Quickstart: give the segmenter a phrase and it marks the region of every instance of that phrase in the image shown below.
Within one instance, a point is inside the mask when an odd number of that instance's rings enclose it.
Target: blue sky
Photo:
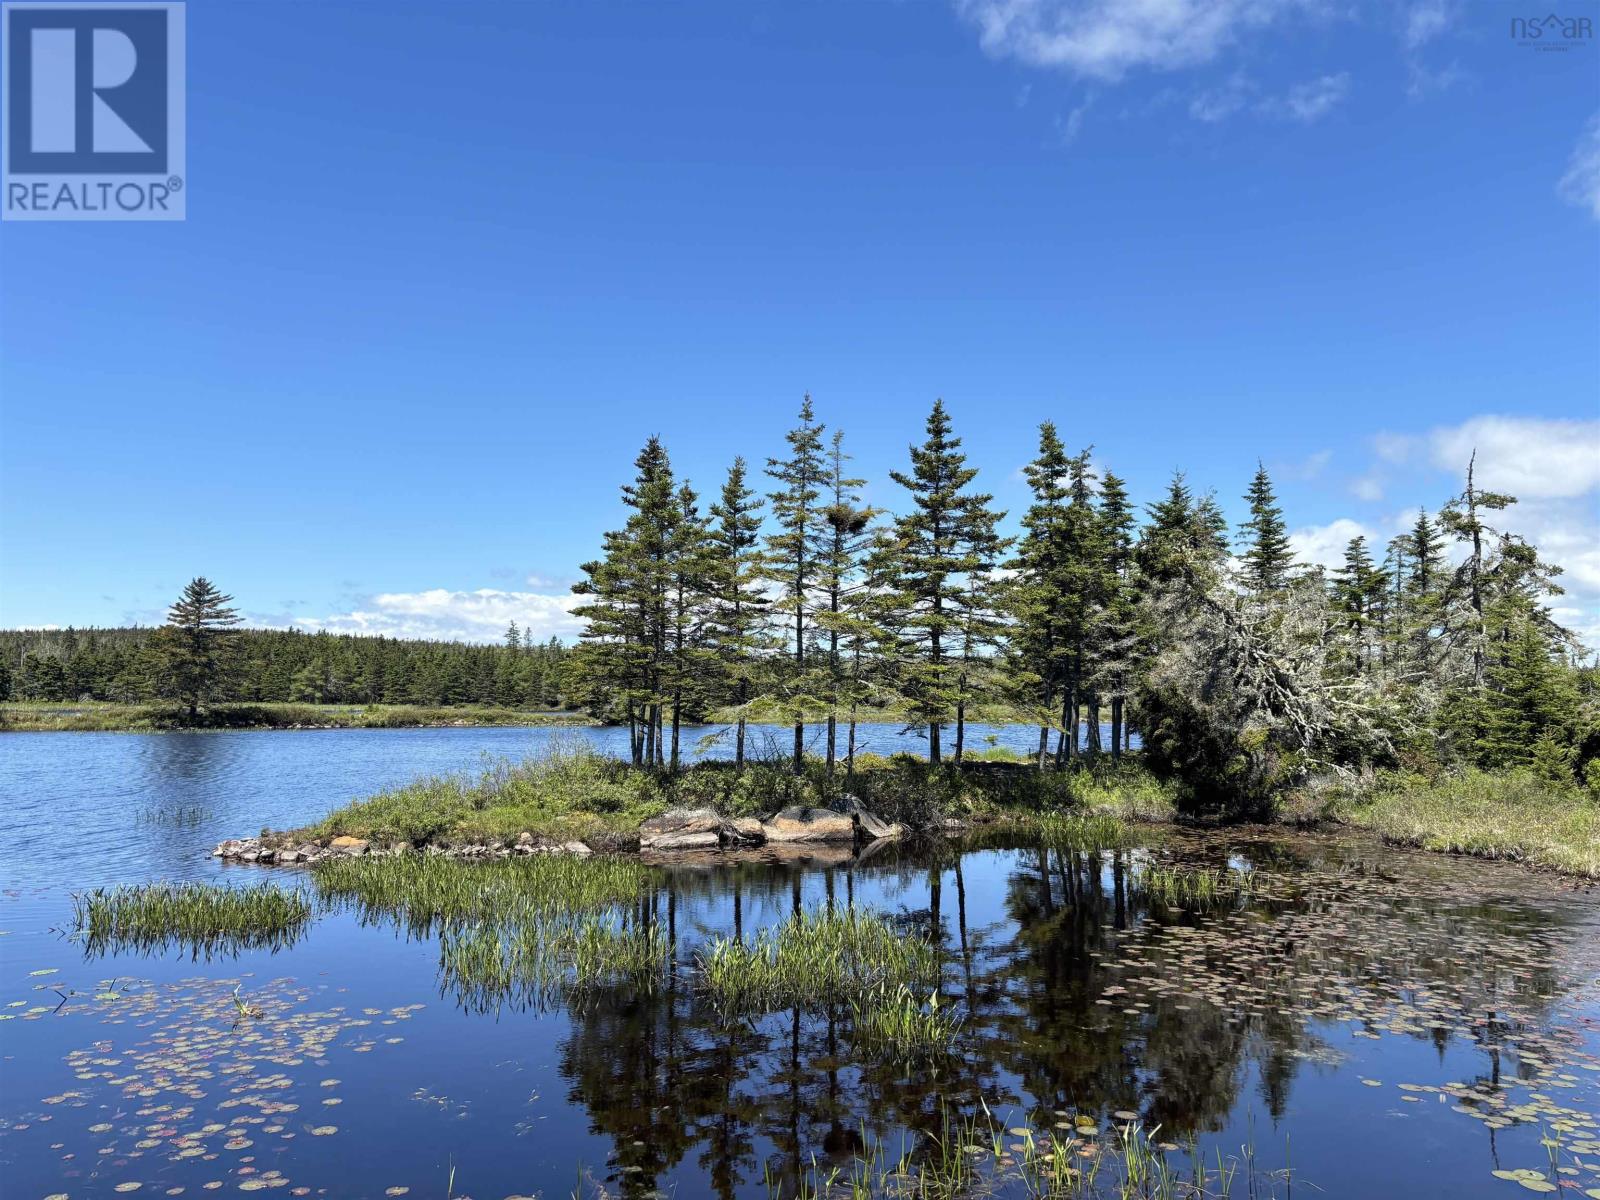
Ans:
[[[185,579],[208,574],[258,623],[486,638],[514,617],[542,632],[571,632],[564,590],[619,513],[617,491],[643,438],[660,432],[681,472],[713,489],[732,457],[774,454],[805,390],[828,425],[844,428],[874,503],[898,503],[890,482],[935,395],[944,397],[986,485],[1015,513],[1026,503],[1018,471],[1046,417],[1152,500],[1175,466],[1233,510],[1259,456],[1273,472],[1304,555],[1323,558],[1360,529],[1385,539],[1418,503],[1440,504],[1475,445],[1488,481],[1523,495],[1518,523],[1568,568],[1567,619],[1600,633],[1600,45],[1544,53],[1509,37],[1514,5],[1298,0],[961,0],[957,3],[293,3],[192,0],[188,17],[188,220],[183,223],[10,223],[0,226],[0,626],[156,621]]]

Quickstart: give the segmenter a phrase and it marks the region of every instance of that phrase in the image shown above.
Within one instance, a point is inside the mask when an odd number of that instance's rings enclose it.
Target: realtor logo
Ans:
[[[9,220],[183,220],[185,213],[184,7],[183,3],[51,4],[17,2],[0,4],[0,60],[4,65],[4,88],[0,95],[0,130],[4,133],[2,218]]]

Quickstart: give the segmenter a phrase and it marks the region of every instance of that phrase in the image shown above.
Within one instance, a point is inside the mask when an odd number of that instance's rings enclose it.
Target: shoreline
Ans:
[[[602,727],[603,723],[581,713],[488,708],[481,706],[314,705],[285,702],[242,702],[215,706],[191,724],[183,711],[172,706],[99,702],[37,704],[0,702],[0,734],[72,732],[136,733],[339,730],[354,729]]]

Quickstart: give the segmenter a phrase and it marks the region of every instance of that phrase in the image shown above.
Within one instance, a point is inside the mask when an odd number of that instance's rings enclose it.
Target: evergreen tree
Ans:
[[[775,608],[788,643],[788,669],[782,673],[781,707],[787,710],[793,723],[793,766],[797,774],[803,767],[806,715],[815,708],[807,653],[815,635],[808,623],[815,607],[825,526],[821,500],[827,474],[822,439],[824,426],[816,422],[809,393],[803,398],[798,425],[787,434],[788,457],[768,459],[766,473],[780,486],[769,495],[776,527],[767,540],[766,575],[779,589]]]
[[[1138,620],[1136,594],[1133,580],[1135,519],[1124,481],[1108,470],[1100,481],[1100,543],[1103,548],[1100,645],[1098,649],[1097,690],[1110,699],[1112,751],[1113,758],[1120,758],[1124,749],[1126,706],[1138,649]],[[1091,714],[1091,732],[1098,739],[1099,718],[1097,710]]]
[[[1252,516],[1241,528],[1241,544],[1243,548],[1244,578],[1247,586],[1259,596],[1277,591],[1286,584],[1292,558],[1287,529],[1269,477],[1264,465],[1258,463],[1258,469],[1245,496]]]
[[[1069,458],[1052,422],[1041,423],[1038,454],[1023,470],[1034,499],[1022,520],[1023,531],[1015,559],[1007,565],[1014,574],[1006,595],[1012,623],[1010,649],[1014,694],[1036,713],[1039,727],[1038,766],[1044,768],[1057,695],[1062,685],[1067,649],[1059,628],[1063,604],[1063,574],[1066,566],[1063,536],[1064,512],[1069,493]]]
[[[242,620],[230,606],[233,598],[223,594],[204,576],[192,580],[169,610],[161,644],[165,693],[185,704],[190,721],[196,719],[199,706],[216,698],[225,686],[232,666],[236,640],[230,630]]]
[[[739,456],[730,467],[717,504],[712,505],[711,554],[709,585],[711,605],[710,637],[715,647],[735,721],[735,763],[738,770],[744,767],[748,708],[757,695],[758,656],[767,645],[762,633],[770,609],[762,584],[762,558],[760,553],[761,501],[746,483],[746,462]]]
[[[893,584],[901,605],[900,634],[908,649],[909,666],[906,689],[912,713],[927,726],[929,762],[941,762],[941,728],[953,717],[959,696],[959,640],[951,640],[958,630],[963,592],[972,573],[984,571],[986,563],[975,547],[984,545],[983,527],[996,519],[989,509],[992,496],[965,492],[978,470],[968,467],[941,399],[936,401],[927,420],[925,443],[911,448],[911,471],[891,473],[891,478],[910,492],[913,509],[895,521],[897,552],[893,566]]]
[[[854,623],[862,618],[850,601],[862,583],[863,557],[871,538],[869,527],[875,513],[861,505],[859,490],[866,481],[848,476],[844,465],[851,457],[843,451],[843,431],[835,430],[827,458],[827,473],[823,489],[826,504],[822,510],[823,532],[817,575],[819,603],[814,619],[825,657],[826,678],[821,687],[827,705],[825,763],[831,776],[836,763],[838,717],[842,707],[850,705],[848,669],[844,654]]]

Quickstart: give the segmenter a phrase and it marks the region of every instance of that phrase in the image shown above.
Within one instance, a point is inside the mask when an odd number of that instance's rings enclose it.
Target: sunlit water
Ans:
[[[586,1195],[764,1196],[857,1155],[863,1138],[913,1152],[947,1115],[991,1110],[1001,1126],[1043,1131],[1086,1114],[1107,1130],[1132,1113],[1166,1141],[1236,1158],[1252,1147],[1263,1193],[1287,1189],[1271,1172],[1292,1168],[1295,1194],[1341,1197],[1523,1196],[1523,1184],[1491,1173],[1538,1169],[1574,1198],[1600,1187],[1600,898],[1520,868],[1388,850],[1363,839],[1259,834],[1169,835],[1148,849],[1086,857],[1020,844],[887,848],[863,858],[823,852],[806,861],[670,866],[644,905],[676,945],[674,970],[656,993],[602,992],[571,1008],[487,1010],[440,979],[438,942],[332,908],[291,949],[195,963],[180,955],[90,957],[69,931],[74,889],[151,878],[306,881],[297,871],[221,866],[208,853],[219,837],[306,822],[355,796],[423,773],[475,768],[481,755],[533,753],[553,735],[543,730],[416,730],[172,735],[44,734],[0,738],[0,931],[0,1196],[201,1195],[261,1190],[335,1197],[447,1196],[485,1198]],[[728,1021],[695,985],[696,948],[737,920],[744,931],[826,903],[879,909],[946,952],[944,999],[964,1017],[953,1057],[936,1071],[853,1057],[848,1013],[799,1011]],[[1201,916],[1149,904],[1138,881],[1152,862],[1252,869],[1256,894],[1243,906]],[[262,1014],[238,1020],[234,988]]]

